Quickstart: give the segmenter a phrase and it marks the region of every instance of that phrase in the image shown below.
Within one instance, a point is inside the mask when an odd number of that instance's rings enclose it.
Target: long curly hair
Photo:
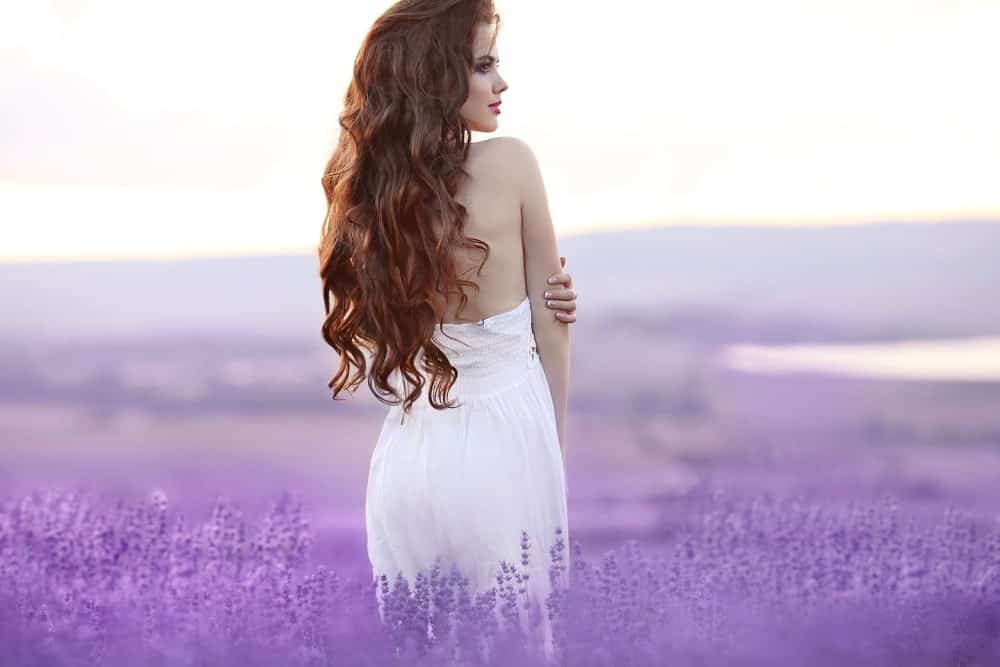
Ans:
[[[402,405],[405,413],[421,394],[425,380],[415,365],[421,352],[424,370],[431,375],[429,401],[437,409],[456,407],[447,397],[459,373],[432,339],[436,325],[443,325],[445,312],[433,297],[459,294],[459,314],[468,302],[464,286],[480,291],[476,282],[459,278],[452,255],[456,247],[477,249],[484,254],[475,276],[479,276],[491,250],[486,242],[463,234],[468,212],[454,197],[463,176],[472,133],[460,110],[469,95],[469,78],[474,66],[473,44],[478,25],[492,25],[494,42],[501,23],[492,0],[399,0],[373,23],[357,54],[339,122],[342,131],[321,179],[328,203],[318,253],[324,305],[323,338],[341,356],[338,370],[328,383],[335,401],[346,387],[352,394],[366,377],[372,393],[384,404]],[[397,369],[413,389],[402,398],[388,378]],[[362,348],[370,353],[373,367],[368,371]]]

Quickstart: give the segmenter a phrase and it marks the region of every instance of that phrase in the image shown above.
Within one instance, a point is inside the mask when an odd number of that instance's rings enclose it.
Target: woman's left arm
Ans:
[[[572,277],[568,272],[563,271],[552,274],[548,279],[549,285],[545,291],[546,306],[555,311],[554,316],[559,322],[572,323],[576,322],[576,293],[572,286]],[[565,267],[566,258],[560,255],[560,264]]]

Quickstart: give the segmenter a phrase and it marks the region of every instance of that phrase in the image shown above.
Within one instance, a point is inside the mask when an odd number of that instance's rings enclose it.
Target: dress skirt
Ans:
[[[526,574],[530,614],[537,614],[548,649],[551,638],[545,602],[552,586],[549,573],[550,551],[558,538],[563,542],[562,571],[556,580],[564,589],[569,573],[569,540],[566,483],[551,394],[531,327],[530,303],[527,296],[517,307],[474,323],[445,324],[435,330],[435,341],[459,372],[448,396],[461,406],[437,411],[426,400],[430,382],[426,382],[420,398],[405,415],[400,406],[389,407],[372,455],[366,493],[367,550],[376,581],[384,573],[393,587],[398,574],[406,578],[412,592],[418,571],[428,576],[436,558],[440,560],[442,580],[454,565],[468,580],[470,597],[496,587],[502,560]],[[522,541],[527,538],[529,564],[522,563]],[[524,596],[517,597],[525,629]]]

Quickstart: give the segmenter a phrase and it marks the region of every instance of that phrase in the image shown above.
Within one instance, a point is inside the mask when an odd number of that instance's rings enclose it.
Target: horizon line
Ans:
[[[642,222],[624,223],[614,226],[596,226],[573,229],[557,234],[557,239],[670,229],[711,229],[722,231],[757,229],[777,229],[808,230],[895,225],[980,225],[1000,224],[1000,216],[994,217],[908,217],[898,216],[873,220],[840,220],[835,222],[830,220],[804,221],[756,221],[736,222],[729,220],[690,222]],[[57,255],[41,256],[5,256],[0,253],[0,265],[112,263],[140,262],[144,263],[309,256],[317,250],[309,248],[295,247],[291,248],[268,250],[263,249],[237,250],[227,253],[216,250],[203,253],[189,253],[162,254],[136,253],[78,256]]]

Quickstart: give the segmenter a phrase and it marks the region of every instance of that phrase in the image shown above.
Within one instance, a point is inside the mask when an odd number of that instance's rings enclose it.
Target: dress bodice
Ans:
[[[466,323],[446,323],[435,327],[432,339],[448,358],[457,371],[458,376],[449,393],[449,398],[457,400],[473,399],[501,391],[522,379],[524,375],[538,360],[537,346],[533,332],[529,297],[525,297],[517,306],[479,321]],[[418,369],[427,378],[421,396],[410,410],[431,407],[427,398],[431,380],[420,365],[423,354],[417,354]],[[397,370],[393,374],[393,383],[398,389],[401,376]]]

